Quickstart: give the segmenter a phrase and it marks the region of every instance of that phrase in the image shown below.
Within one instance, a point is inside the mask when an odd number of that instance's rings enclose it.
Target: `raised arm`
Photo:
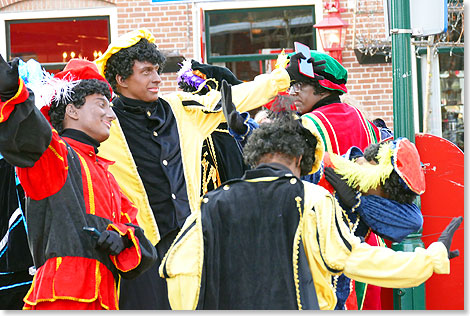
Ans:
[[[67,174],[67,149],[65,144],[60,138],[40,111],[36,107],[32,91],[27,89],[22,79],[18,77],[18,59],[8,63],[0,56],[0,152],[9,163],[18,167],[18,176],[27,195],[34,199],[41,199],[57,192],[66,180]],[[52,177],[55,181],[43,181]]]
[[[45,118],[35,106],[33,93],[27,89],[23,81],[18,75],[18,66],[19,58],[7,63],[0,54],[0,151],[8,162],[19,167],[32,167],[48,147],[52,136],[51,127]]]

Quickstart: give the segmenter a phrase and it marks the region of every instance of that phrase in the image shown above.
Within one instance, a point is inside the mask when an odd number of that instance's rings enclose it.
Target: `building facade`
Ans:
[[[323,50],[317,31],[313,26],[327,16],[324,7],[331,0],[243,0],[203,0],[197,1],[173,0],[0,0],[0,53],[8,59],[18,56],[25,61],[33,57],[51,72],[59,71],[71,57],[82,57],[93,60],[106,50],[108,43],[114,38],[133,29],[146,27],[154,34],[158,46],[167,56],[168,62],[163,75],[162,94],[177,90],[176,73],[181,58],[191,58],[208,63],[227,66],[242,80],[251,80],[255,75],[271,70],[274,56],[283,48],[292,49],[294,41],[300,41],[314,49]],[[341,18],[348,24],[342,58],[342,63],[348,71],[348,93],[345,97],[347,102],[359,106],[370,119],[381,118],[393,129],[393,91],[390,35],[387,34],[385,0],[340,0]],[[426,131],[449,139],[463,149],[463,36],[445,39],[452,46],[426,44],[433,48],[431,68],[434,76],[432,90],[424,78],[429,77],[426,45],[412,45],[416,56],[413,60],[416,131]],[[461,6],[461,15],[454,15],[463,20],[463,2],[449,0],[449,6]],[[458,34],[463,34],[462,22],[449,22]],[[434,92],[429,98],[429,90]]]

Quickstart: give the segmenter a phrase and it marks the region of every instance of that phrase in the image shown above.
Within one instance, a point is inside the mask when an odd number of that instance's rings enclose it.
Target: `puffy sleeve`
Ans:
[[[358,281],[383,287],[396,288],[405,288],[418,286],[427,280],[433,273],[444,274],[450,274],[450,263],[448,257],[447,250],[443,243],[439,242],[434,242],[426,249],[420,248],[416,248],[414,252],[402,252],[383,247],[373,247],[363,243],[356,245],[350,255],[345,265],[343,272],[347,276]]]
[[[419,230],[423,224],[423,216],[418,206],[414,204],[404,204],[375,195],[362,195],[360,205],[356,210],[367,225],[377,234],[394,242],[401,242],[406,236]]]
[[[47,148],[51,141],[51,128],[49,123],[36,107],[32,91],[28,90],[21,79],[19,79],[19,90],[12,98],[4,102],[0,101],[0,151],[7,161],[11,164],[20,167],[32,167],[39,159]]]
[[[68,175],[67,146],[40,111],[36,108],[33,92],[27,89],[20,78],[19,90],[12,99],[0,103],[1,118],[0,123],[0,152],[9,163],[18,167],[17,173],[27,196],[37,200],[45,198],[58,192],[65,182]],[[44,181],[44,179],[54,179],[54,181]]]
[[[143,231],[140,227],[130,223],[125,224],[117,223],[112,223],[108,225],[107,229],[116,231],[122,236],[129,239],[131,241],[131,245],[115,256],[110,254],[110,258],[113,263],[120,272],[123,277],[127,279],[133,279],[151,267],[156,261],[158,257],[155,247],[152,244],[145,236]]]

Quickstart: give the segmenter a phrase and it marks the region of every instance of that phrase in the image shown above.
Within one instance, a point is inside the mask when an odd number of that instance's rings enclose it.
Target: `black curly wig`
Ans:
[[[276,153],[284,156],[289,159],[302,157],[300,166],[301,170],[301,175],[305,175],[310,172],[315,161],[315,156],[316,140],[313,136],[309,138],[306,133],[311,133],[301,125],[299,120],[295,119],[291,111],[287,112],[282,112],[270,123],[261,124],[259,128],[253,131],[248,140],[244,148],[244,155],[245,163],[253,167],[257,166],[265,155]]]
[[[412,191],[407,188],[405,188],[399,175],[398,175],[394,169],[388,178],[382,185],[383,192],[387,194],[389,199],[396,201],[402,204],[409,204],[413,203],[415,199],[418,195]],[[382,143],[378,144],[372,144],[367,147],[364,151],[364,158],[368,161],[374,161],[378,164],[378,160],[376,158],[380,147]]]
[[[159,75],[162,72],[166,58],[157,48],[156,44],[149,42],[147,39],[143,38],[141,40],[132,46],[122,49],[110,57],[107,61],[104,70],[106,80],[108,81],[113,89],[117,91],[116,75],[120,75],[124,80],[133,74],[133,67],[136,60],[140,62],[149,62],[154,65],[159,65]]]
[[[100,94],[105,96],[109,100],[111,100],[111,93],[108,85],[104,82],[97,79],[88,79],[86,80],[82,80],[72,89],[71,98],[68,102],[53,102],[49,111],[49,114],[52,126],[56,129],[59,134],[61,134],[63,130],[63,122],[65,115],[65,111],[67,104],[73,104],[76,108],[80,108],[81,106],[85,104],[85,98],[90,95],[96,94]]]

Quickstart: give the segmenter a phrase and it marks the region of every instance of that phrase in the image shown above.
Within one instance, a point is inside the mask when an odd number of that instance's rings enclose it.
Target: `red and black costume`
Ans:
[[[145,237],[135,218],[138,209],[123,195],[116,181],[107,168],[112,162],[96,156],[98,143],[81,131],[65,130],[61,138],[34,104],[34,96],[24,85],[20,78],[18,93],[6,102],[0,102],[0,151],[8,162],[17,166],[17,172],[27,198],[26,214],[29,244],[37,271],[30,289],[24,300],[26,309],[42,308],[49,309],[118,309],[118,298],[117,287],[120,277],[132,278],[149,268],[156,260],[155,248]],[[108,255],[95,249],[95,241],[81,228],[91,225],[100,231],[115,230],[121,235],[128,237],[132,244],[116,256]]]

